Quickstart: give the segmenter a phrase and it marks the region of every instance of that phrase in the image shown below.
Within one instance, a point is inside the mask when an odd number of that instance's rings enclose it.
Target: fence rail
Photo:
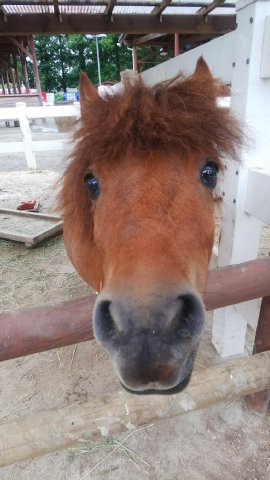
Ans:
[[[1,150],[0,149],[1,154],[20,153],[25,153],[28,169],[37,169],[35,156],[35,152],[44,151],[59,151],[63,149],[65,145],[64,140],[33,141],[30,127],[29,120],[38,119],[69,117],[79,118],[80,114],[80,103],[74,103],[73,105],[34,107],[26,107],[26,104],[22,102],[18,102],[14,108],[6,108],[0,109],[0,121],[19,120],[23,138],[23,142],[5,142],[0,144]]]

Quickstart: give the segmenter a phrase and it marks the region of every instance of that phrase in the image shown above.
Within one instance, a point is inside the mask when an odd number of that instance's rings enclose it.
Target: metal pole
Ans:
[[[99,85],[101,85],[101,76],[100,63],[99,52],[98,37],[96,36],[95,35],[96,47],[97,62],[98,68],[98,73]]]
[[[180,53],[179,35],[178,33],[177,33],[175,33],[174,36],[174,57],[178,56]]]
[[[133,66],[133,70],[136,74],[138,72],[137,55],[136,45],[135,47],[134,45],[132,51]]]

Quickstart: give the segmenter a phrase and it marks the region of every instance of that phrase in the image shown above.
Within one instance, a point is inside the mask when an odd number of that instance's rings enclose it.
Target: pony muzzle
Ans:
[[[117,292],[108,291],[104,290],[97,299],[93,317],[93,328],[96,339],[110,354],[115,371],[121,383],[126,389],[135,393],[174,393],[185,388],[189,381],[201,336],[205,316],[203,304],[197,293],[192,289],[185,288],[184,292],[177,295],[152,294],[144,302],[127,294],[121,295]]]

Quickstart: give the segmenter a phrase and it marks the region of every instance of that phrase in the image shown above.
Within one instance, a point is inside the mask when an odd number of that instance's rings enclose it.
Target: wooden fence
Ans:
[[[25,103],[21,102],[17,102],[16,107],[4,108],[0,108],[0,121],[19,120],[21,130],[23,138],[23,142],[6,142],[0,144],[0,148],[1,154],[20,153],[25,153],[28,169],[32,169],[35,170],[37,168],[35,156],[35,152],[44,151],[61,151],[65,149],[67,143],[62,140],[53,140],[33,141],[29,121],[35,119],[40,119],[66,117],[74,117],[76,120],[80,115],[80,107],[79,103],[75,103],[72,105],[50,106],[38,107],[27,107]]]

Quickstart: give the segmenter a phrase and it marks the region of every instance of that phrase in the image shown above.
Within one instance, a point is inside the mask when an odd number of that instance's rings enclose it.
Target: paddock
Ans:
[[[182,464],[177,458],[177,450],[182,452],[186,458],[184,465],[195,479],[197,474],[190,468],[194,457],[198,464],[197,468],[206,475],[214,474],[218,478],[224,457],[231,466],[226,475],[228,479],[240,470],[247,475],[254,471],[259,479],[268,466],[263,445],[267,442],[267,419],[247,411],[236,399],[236,393],[234,399],[224,398],[223,402],[199,411],[159,421],[154,427],[152,420],[146,429],[127,430],[127,433],[112,434],[108,441],[105,437],[93,434],[84,448],[84,442],[65,449],[61,452],[48,454],[31,461],[27,460],[1,468],[2,479],[9,480],[14,473],[18,479],[32,480],[34,474],[39,470],[45,479],[47,475],[62,480],[62,471],[74,472],[74,478],[80,478],[78,468],[86,473],[104,458],[103,462],[91,473],[92,478],[100,478],[100,473],[112,469],[112,478],[135,478],[147,478],[117,446],[116,441],[122,442],[129,435],[127,446],[151,466],[147,466],[136,457],[132,457],[142,469],[149,470],[157,479],[167,467],[163,449],[172,451],[169,479],[177,474]],[[109,397],[116,395],[120,387],[112,374],[108,359],[94,341],[75,345],[2,362],[1,389],[2,407],[0,424],[5,428],[11,420],[43,411],[70,405],[71,409],[80,403],[104,400],[105,388]],[[87,286],[82,282],[68,263],[60,238],[51,241],[34,250],[29,251],[18,245],[7,242],[1,242],[2,299],[1,304],[5,316],[12,310],[24,310],[30,306],[38,308],[43,304],[50,306],[54,295],[61,302],[89,295]],[[31,185],[30,197],[44,189],[42,203],[49,212],[54,201],[49,184],[55,182],[61,172],[53,172],[51,159],[43,151],[44,161],[41,156],[37,158],[37,164],[49,165],[49,171],[32,173],[11,171],[4,174],[7,178],[1,197],[8,199],[10,206],[15,207],[16,195],[21,191],[18,187],[23,181]],[[195,372],[208,372],[221,361],[211,345],[211,313],[207,325]],[[261,238],[260,255],[268,273],[268,254],[270,242],[269,228],[265,227]],[[249,328],[244,359],[253,353],[253,331]],[[210,467],[205,461],[217,440],[219,446],[214,454],[214,464]],[[259,275],[256,281],[256,288],[268,288]],[[243,453],[253,451],[255,463]],[[80,447],[87,452],[74,457],[72,452],[80,452]],[[227,286],[235,295],[235,287],[228,282]],[[92,454],[86,451],[93,446],[98,447]],[[195,453],[194,434],[196,438],[196,451],[202,453]],[[256,295],[265,295],[266,291],[261,291]],[[104,457],[115,449],[109,458]],[[11,287],[11,280],[15,286],[15,291]],[[21,323],[24,333],[26,324]],[[199,443],[203,438],[204,447]],[[258,439],[257,431],[262,431]]]

